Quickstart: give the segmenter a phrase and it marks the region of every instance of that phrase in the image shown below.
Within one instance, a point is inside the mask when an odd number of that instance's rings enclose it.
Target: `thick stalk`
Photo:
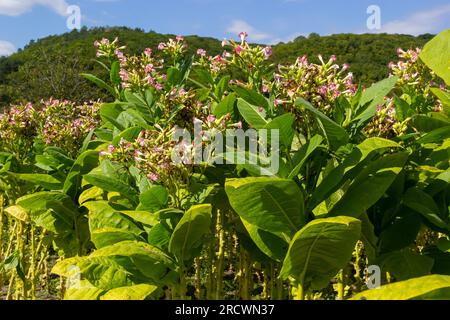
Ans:
[[[270,268],[264,267],[264,270],[262,271],[263,277],[263,291],[262,296],[263,300],[268,300],[269,298],[269,290],[270,282],[269,278],[270,272]]]
[[[305,293],[304,288],[302,283],[299,283],[297,286],[297,291],[296,295],[295,300],[299,300],[301,301],[305,300]]]
[[[220,300],[222,293],[223,286],[224,260],[224,247],[225,243],[224,238],[224,213],[217,209],[217,232],[219,236],[219,248],[217,256],[216,275],[217,283],[216,281],[216,286],[215,299]]]
[[[31,226],[30,234],[31,238],[31,242],[30,269],[31,290],[31,296],[32,300],[35,300],[36,296],[35,297],[36,291],[36,257],[37,251],[36,253],[35,236],[35,230],[33,226]]]
[[[186,290],[187,292],[186,285],[185,272],[184,267],[180,267],[180,272],[179,270],[180,275],[179,284],[179,296],[180,300],[185,300],[186,298]]]
[[[345,294],[345,274],[344,270],[341,270],[338,275],[337,278],[337,290],[338,300],[344,300]]]
[[[202,294],[201,279],[201,260],[198,256],[196,259],[195,257],[195,276],[194,280],[195,288],[195,295],[197,300],[202,300],[203,296]]]

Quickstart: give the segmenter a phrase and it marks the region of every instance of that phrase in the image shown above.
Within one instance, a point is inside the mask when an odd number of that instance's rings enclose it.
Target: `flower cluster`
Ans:
[[[100,104],[98,103],[85,104],[78,106],[74,103],[67,101],[62,101],[53,99],[34,106],[30,103],[19,106],[13,106],[3,114],[0,114],[0,143],[1,149],[14,154],[20,159],[25,158],[32,151],[34,138],[39,137],[46,145],[58,147],[64,150],[69,154],[74,156],[78,151],[87,134],[98,126],[100,122],[100,118],[98,112]]]
[[[118,38],[115,38],[112,42],[108,39],[104,38],[102,40],[94,42],[94,45],[97,50],[96,55],[98,58],[101,57],[105,57],[111,60],[112,59],[119,53],[121,53],[124,48],[125,50],[125,47],[120,47],[118,43],[119,42]]]
[[[218,133],[223,133],[228,129],[242,129],[242,123],[234,124],[230,122],[232,116],[228,115],[217,118],[214,115],[210,114],[200,119],[194,118],[192,122],[193,130],[176,126],[171,130],[159,128],[152,130],[143,130],[134,141],[128,141],[122,138],[117,145],[109,145],[106,150],[100,150],[100,156],[102,157],[129,167],[134,166],[140,170],[148,179],[155,183],[167,184],[173,176],[184,177],[185,175],[196,162],[196,158],[201,154],[202,158],[206,149],[211,152],[214,139]],[[211,160],[211,154],[208,154],[207,159],[201,159],[205,161]],[[182,135],[184,139],[176,139]],[[185,134],[190,138],[186,140]]]
[[[407,132],[409,119],[400,122],[397,118],[394,100],[391,98],[386,98],[385,104],[377,106],[376,115],[372,121],[365,130],[369,136],[375,136],[387,138],[390,138],[403,135]]]
[[[138,92],[149,88],[153,88],[157,91],[161,91],[163,88],[163,84],[166,79],[166,75],[161,72],[163,65],[163,61],[154,57],[152,49],[148,48],[139,56],[134,56],[128,57],[124,55],[122,51],[117,51],[115,54],[120,63],[120,70],[119,74],[122,83],[122,87]]]
[[[320,55],[319,58],[322,64],[309,63],[306,56],[299,57],[295,64],[286,66],[279,66],[278,71],[275,75],[274,83],[266,82],[263,86],[262,91],[267,92],[273,89],[276,93],[275,105],[284,105],[286,108],[292,106],[293,102],[300,97],[309,101],[315,106],[326,114],[330,114],[335,101],[341,96],[351,97],[355,94],[357,87],[353,82],[353,74],[348,71],[349,66],[345,64],[342,67],[336,64],[336,58],[333,54],[326,63]]]
[[[15,154],[19,157],[25,157],[32,148],[32,142],[35,135],[38,124],[38,112],[34,109],[33,104],[29,103],[25,105],[13,106],[4,113],[0,115],[0,148],[5,151]]]
[[[431,93],[430,88],[435,87],[439,87],[445,91],[445,86],[441,81],[419,58],[421,51],[420,49],[410,50],[405,51],[405,50],[399,48],[397,52],[400,59],[397,63],[391,62],[389,66],[392,75],[398,76],[399,80],[397,85],[404,91],[405,95],[410,96],[419,95],[424,97],[425,99],[419,109],[420,112],[439,111],[442,107],[440,101]]]
[[[178,36],[174,39],[170,39],[166,42],[161,42],[158,46],[158,50],[159,50],[166,55],[171,58],[174,64],[178,62],[180,58],[184,57],[185,53],[186,53],[188,46],[183,36]]]
[[[214,78],[216,78],[223,73],[226,69],[228,65],[227,59],[232,55],[225,50],[222,55],[208,56],[206,51],[203,49],[198,49],[197,54],[199,58],[198,62],[195,63],[209,72]]]
[[[266,61],[272,56],[273,52],[272,48],[269,46],[264,47],[258,46],[251,46],[247,41],[248,34],[244,32],[239,33],[240,42],[236,42],[232,40],[225,40],[221,43],[223,47],[231,47],[233,54],[225,52],[222,57],[228,58],[230,65],[244,72],[251,82],[252,81],[257,82],[262,76],[265,70],[267,70]]]
[[[99,111],[100,103],[86,103],[79,106],[72,102],[68,101],[63,101],[52,99],[45,102],[42,109],[39,113],[40,119],[40,125],[37,133],[41,137],[45,144],[62,148],[72,155],[76,155],[84,140],[88,133],[97,127],[100,123]]]
[[[128,166],[133,165],[146,175],[151,182],[166,181],[170,175],[175,173],[176,168],[171,159],[172,150],[175,144],[172,140],[172,136],[171,131],[165,130],[145,130],[140,133],[137,139],[131,142],[121,139],[117,146],[109,145],[107,149],[100,151],[100,156],[121,164]]]

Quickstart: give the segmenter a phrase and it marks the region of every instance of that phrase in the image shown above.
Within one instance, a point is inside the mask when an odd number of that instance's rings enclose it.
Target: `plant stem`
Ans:
[[[337,278],[338,282],[337,283],[337,288],[338,300],[344,300],[345,294],[345,278],[344,269],[340,271]]]
[[[219,247],[217,260],[216,271],[216,280],[217,278],[215,297],[216,300],[220,300],[222,293],[223,286],[224,260],[224,246],[225,242],[224,237],[224,214],[217,209],[217,231],[219,235]]]
[[[186,286],[185,271],[183,266],[181,266],[180,269],[179,274],[180,272],[179,289],[179,294],[180,300],[185,300],[186,298]]]
[[[201,300],[202,298],[201,276],[201,260],[198,256],[196,259],[195,257],[195,281],[194,279],[195,285],[195,295],[197,300]]]
[[[36,291],[36,255],[35,234],[35,230],[34,226],[31,226],[30,232],[31,242],[30,268],[31,274],[30,278],[31,280],[31,296],[32,300],[35,300],[36,296],[35,297]]]
[[[299,300],[301,301],[305,300],[305,293],[304,288],[302,283],[299,283],[297,286],[297,293],[295,299],[295,300]]]

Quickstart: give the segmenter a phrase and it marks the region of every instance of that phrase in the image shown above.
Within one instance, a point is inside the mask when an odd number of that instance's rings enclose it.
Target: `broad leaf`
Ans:
[[[447,29],[439,34],[429,42],[426,45],[423,49],[420,55],[420,59],[431,69],[440,77],[445,81],[447,85],[450,85],[450,29]]]
[[[289,238],[302,227],[306,223],[306,218],[304,208],[304,201],[302,192],[293,180],[265,178],[258,178],[231,179],[226,182],[225,188],[231,205],[236,212],[247,222],[263,230],[276,234],[284,234]]]
[[[140,284],[132,286],[116,288],[109,291],[101,297],[101,300],[132,300],[136,301],[141,300],[145,300],[155,292],[159,288],[156,286],[145,284]]]
[[[354,218],[348,217],[333,217],[335,218],[319,219],[315,220],[309,223],[296,234],[292,240],[281,271],[280,276],[285,279],[292,276],[304,286],[319,290],[325,287],[331,279],[350,261],[356,242],[360,239],[361,229],[361,221]]]
[[[184,215],[176,227],[170,240],[169,247],[169,251],[176,256],[179,262],[183,263],[192,259],[200,248],[203,246],[203,242],[204,236],[210,232],[210,228],[212,217],[212,206],[208,204],[206,205],[199,205],[191,207]]]
[[[399,173],[402,171],[408,157],[406,153],[398,153],[383,157],[369,164],[356,178],[345,193],[341,200],[335,204],[329,213],[330,216],[352,216],[357,217],[366,211],[382,197],[394,181]]]
[[[371,290],[365,291],[354,296],[351,300],[434,300],[446,300],[450,299],[450,276],[436,275],[430,275],[419,278],[412,279],[383,286],[375,290]]]
[[[255,106],[240,98],[239,98],[237,103],[238,109],[240,113],[247,123],[255,129],[263,129],[268,123],[268,122],[265,117],[265,112],[264,110],[260,110]]]
[[[348,134],[345,129],[340,126],[321,112],[315,108],[307,101],[301,98],[296,101],[296,107],[303,107],[312,113],[315,117],[319,123],[322,130],[327,139],[329,146],[333,149],[337,149],[348,142],[349,138]]]

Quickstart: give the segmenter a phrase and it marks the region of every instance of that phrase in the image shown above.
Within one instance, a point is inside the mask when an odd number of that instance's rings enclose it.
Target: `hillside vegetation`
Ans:
[[[80,76],[80,72],[90,72],[101,75],[103,71],[102,67],[96,64],[92,59],[95,55],[94,41],[105,37],[111,39],[117,37],[127,45],[126,54],[138,54],[148,47],[154,47],[174,35],[164,35],[153,32],[145,32],[140,29],[131,29],[124,27],[104,28],[84,29],[60,35],[50,36],[36,41],[32,41],[23,49],[9,57],[0,58],[0,106],[27,101],[35,102],[52,97],[60,99],[64,98],[77,102],[102,99],[107,99],[107,94]],[[407,35],[367,34],[361,35],[345,34],[326,36],[322,37],[313,33],[309,37],[300,37],[291,42],[275,45],[272,60],[275,65],[294,62],[297,56],[308,55],[313,62],[318,62],[317,56],[321,54],[326,57],[336,54],[338,63],[348,63],[355,76],[356,81],[366,85],[385,78],[388,74],[388,63],[396,58],[396,49],[400,47],[406,49],[421,47],[434,36],[424,35],[417,37]],[[198,48],[202,48],[212,55],[219,54],[223,51],[220,40],[195,36],[187,36],[186,40],[189,46],[189,53],[194,54]]]

